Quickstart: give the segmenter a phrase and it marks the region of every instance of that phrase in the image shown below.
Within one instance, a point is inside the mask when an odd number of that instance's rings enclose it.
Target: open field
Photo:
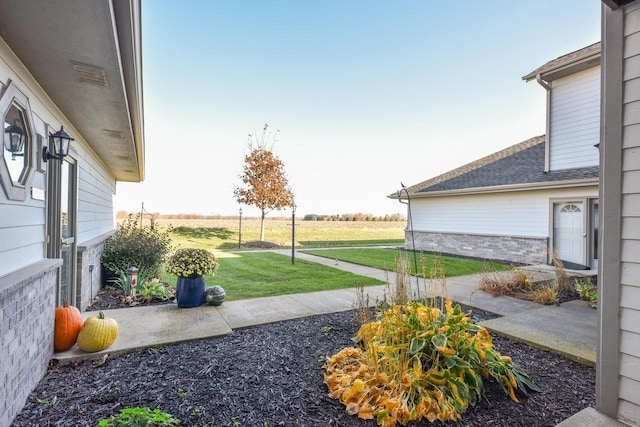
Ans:
[[[380,245],[403,245],[406,222],[360,221],[304,221],[296,219],[295,230],[295,243],[297,247],[367,246]],[[174,219],[161,218],[153,220],[156,227],[170,230],[171,236],[174,246],[224,250],[238,249],[240,223],[238,219]],[[268,218],[265,222],[265,241],[276,243],[281,246],[290,247],[292,240],[292,227],[291,218]],[[260,220],[256,218],[242,218],[242,243],[259,240],[260,232]],[[149,226],[150,221],[146,218],[142,224]]]

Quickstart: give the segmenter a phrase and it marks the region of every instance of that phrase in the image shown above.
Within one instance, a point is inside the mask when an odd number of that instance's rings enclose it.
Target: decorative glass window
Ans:
[[[13,82],[9,82],[3,93],[0,89],[0,116],[3,121],[2,153],[0,161],[0,181],[8,200],[25,201],[28,193],[28,188],[33,178],[37,161],[37,150],[34,146],[35,134],[28,98]]]
[[[572,204],[567,204],[562,207],[560,211],[563,212],[581,212],[581,208],[579,206]]]
[[[28,165],[29,151],[31,145],[30,136],[25,125],[25,116],[23,111],[13,104],[4,117],[4,137],[3,146],[4,160],[8,170],[10,178],[14,184],[18,184],[23,183],[24,173]]]

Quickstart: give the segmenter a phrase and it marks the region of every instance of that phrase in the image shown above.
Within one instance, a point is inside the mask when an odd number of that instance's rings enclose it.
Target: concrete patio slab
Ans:
[[[94,358],[106,353],[116,354],[141,348],[165,345],[185,341],[189,341],[230,334],[232,330],[215,307],[207,305],[191,308],[180,308],[173,304],[106,310],[102,311],[106,317],[113,318],[118,322],[119,332],[118,337],[112,346],[105,350],[93,353],[84,352],[76,344],[69,350],[63,352],[55,353],[52,358],[61,362]],[[95,311],[83,312],[83,319],[98,315]]]
[[[558,424],[556,427],[626,427],[626,425],[602,414],[592,407],[588,407]]]
[[[218,311],[232,329],[239,329],[262,324],[275,322],[308,316],[316,314],[315,310],[302,304],[298,303],[296,297],[291,295],[283,295],[283,296],[260,298],[226,302],[217,307]]]
[[[596,362],[596,351],[597,321],[596,311],[583,301],[573,301],[556,306],[544,306],[536,310],[531,310],[495,319],[489,320],[479,323],[492,331],[529,344],[535,347],[561,354],[579,362],[594,366]]]
[[[311,310],[316,314],[326,314],[350,310],[354,308],[355,298],[355,291],[352,289],[342,289],[329,292],[315,292],[303,294],[297,294],[294,296],[296,303],[304,306]]]

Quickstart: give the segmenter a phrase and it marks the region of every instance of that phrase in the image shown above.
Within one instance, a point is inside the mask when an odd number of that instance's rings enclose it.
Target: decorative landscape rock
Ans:
[[[210,287],[206,289],[206,293],[205,298],[208,304],[216,306],[222,304],[225,298],[226,298],[226,294],[223,288],[217,285],[216,286]]]

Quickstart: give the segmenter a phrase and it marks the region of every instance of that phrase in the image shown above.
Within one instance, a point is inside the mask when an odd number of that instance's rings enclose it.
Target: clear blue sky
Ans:
[[[142,201],[149,212],[236,215],[239,207],[232,195],[248,151],[247,134],[260,132],[265,123],[281,132],[273,150],[283,161],[296,197],[299,214],[371,213],[377,215],[405,211],[404,206],[385,197],[400,188],[400,181],[412,185],[544,132],[545,126],[545,90],[535,82],[522,82],[521,77],[549,60],[600,40],[600,0],[487,1],[359,0],[294,1],[236,0],[144,0],[142,5],[144,98],[146,143],[146,180],[141,183],[117,183],[116,210],[139,211]],[[243,206],[245,214],[258,215],[256,208]],[[271,213],[275,216],[290,215],[289,210]]]

